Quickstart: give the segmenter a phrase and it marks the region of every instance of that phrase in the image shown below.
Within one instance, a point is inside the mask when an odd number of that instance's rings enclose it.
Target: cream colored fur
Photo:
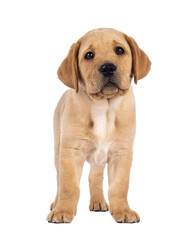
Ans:
[[[86,159],[90,164],[89,184],[90,188],[90,202],[89,209],[93,211],[106,211],[109,209],[112,215],[117,222],[138,222],[140,219],[138,214],[129,207],[127,199],[127,195],[129,183],[129,176],[132,162],[133,144],[135,133],[135,102],[132,88],[130,84],[132,74],[144,76],[149,69],[145,70],[141,62],[136,65],[137,69],[132,67],[132,62],[136,63],[140,59],[135,59],[133,52],[141,51],[140,48],[133,50],[127,39],[128,37],[118,31],[110,29],[102,29],[90,32],[73,45],[67,57],[61,65],[58,71],[59,78],[66,84],[72,88],[63,94],[56,108],[54,116],[55,150],[55,164],[57,172],[57,177],[58,187],[56,199],[51,206],[51,211],[48,217],[48,222],[71,222],[77,210],[77,205],[80,193],[79,184],[84,162]],[[105,80],[98,71],[98,67],[107,61],[112,61],[117,67],[117,71],[114,76],[117,85],[109,86],[103,86],[101,82]],[[102,186],[104,166],[108,164],[109,196],[109,207],[104,198]],[[123,46],[125,50],[125,56],[117,56],[113,50],[116,43]],[[95,58],[91,61],[87,61],[83,58],[86,51],[95,51]],[[144,52],[139,52],[140,58],[149,61]],[[101,53],[105,48],[105,54]],[[134,77],[139,81],[140,77]]]

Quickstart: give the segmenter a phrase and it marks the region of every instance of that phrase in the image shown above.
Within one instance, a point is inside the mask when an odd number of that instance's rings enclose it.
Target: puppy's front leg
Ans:
[[[117,155],[108,163],[108,167],[109,189],[109,194],[108,192],[110,207],[110,212],[115,220],[122,223],[127,222],[125,223],[131,222],[131,223],[135,222],[139,222],[140,219],[138,214],[135,211],[131,210],[128,204],[127,197],[129,182],[129,178],[132,160],[132,150],[126,151],[125,150],[121,153],[118,153],[118,157]]]
[[[59,158],[59,179],[58,200],[56,206],[48,216],[47,219],[50,222],[60,223],[63,222],[70,222],[72,221],[77,209],[77,205],[79,198],[80,193],[79,184],[80,179],[84,162],[82,160],[80,156],[80,154],[78,150],[71,148],[62,148],[60,149]]]

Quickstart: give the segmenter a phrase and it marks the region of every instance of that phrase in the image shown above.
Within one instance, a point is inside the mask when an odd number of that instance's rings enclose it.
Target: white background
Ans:
[[[192,176],[191,172],[192,150],[192,116],[191,112],[192,94],[192,44],[191,25],[192,19],[190,1],[168,1],[122,1],[86,0],[76,1],[40,1],[10,1],[0,1],[0,122],[0,195],[1,206],[0,217],[1,239],[122,239],[192,239],[191,227],[192,223],[192,196],[191,192]],[[108,27],[115,28],[135,38],[139,45],[148,55],[152,62],[152,69],[148,76],[139,82],[134,88],[137,110],[137,132],[134,148],[134,159],[131,174],[129,197],[130,206],[140,214],[142,221],[138,224],[117,224],[108,213],[95,213],[88,210],[89,200],[88,177],[89,165],[85,163],[81,184],[81,193],[77,215],[71,224],[50,224],[46,222],[46,217],[49,212],[49,206],[56,196],[56,172],[54,168],[53,138],[52,121],[54,109],[60,96],[67,88],[57,78],[57,69],[69,50],[70,45],[88,31],[100,27]],[[105,176],[105,194],[107,199],[107,176]]]

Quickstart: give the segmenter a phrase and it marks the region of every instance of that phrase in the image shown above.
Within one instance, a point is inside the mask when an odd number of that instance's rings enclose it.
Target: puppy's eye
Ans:
[[[122,47],[118,46],[115,48],[115,52],[118,56],[119,55],[124,53],[124,49]]]
[[[94,53],[92,52],[88,52],[86,53],[84,58],[87,60],[94,58]]]

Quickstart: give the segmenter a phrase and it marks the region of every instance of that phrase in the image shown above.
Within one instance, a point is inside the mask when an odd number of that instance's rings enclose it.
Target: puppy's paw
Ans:
[[[100,211],[104,212],[109,210],[109,207],[105,200],[96,201],[92,200],[90,200],[89,210],[92,211]]]
[[[137,212],[134,211],[129,208],[123,208],[125,209],[119,208],[114,209],[116,210],[111,210],[110,208],[110,211],[112,215],[116,222],[121,223],[136,223],[140,221],[140,218]]]
[[[47,217],[47,221],[50,223],[68,223],[72,222],[72,221],[74,217],[74,213],[69,211],[59,210],[55,210],[51,211]]]

